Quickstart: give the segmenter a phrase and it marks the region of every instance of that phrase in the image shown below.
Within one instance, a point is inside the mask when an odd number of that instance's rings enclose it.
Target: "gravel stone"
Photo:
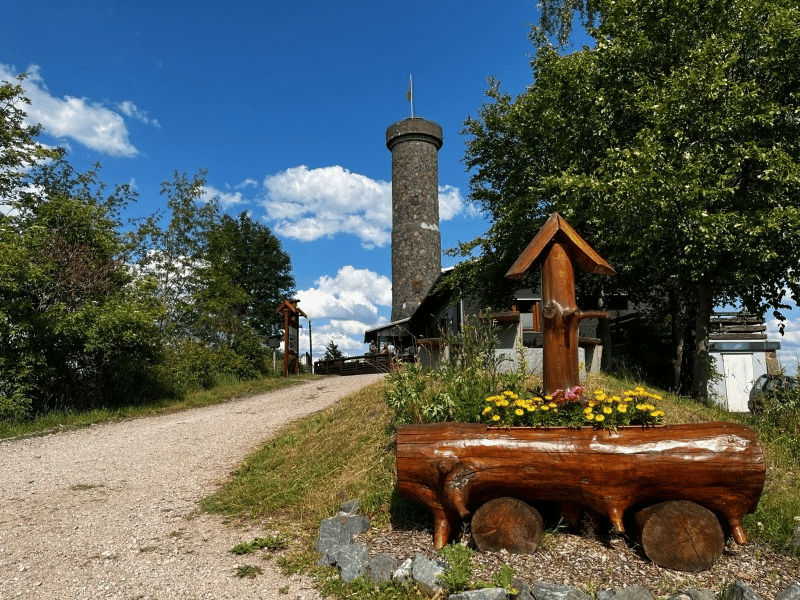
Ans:
[[[262,395],[162,416],[101,425],[49,435],[0,441],[0,599],[30,598],[62,600],[108,598],[131,599],[246,599],[316,600],[321,598],[309,579],[299,576],[283,577],[264,552],[239,557],[228,551],[239,542],[264,536],[267,531],[257,524],[225,523],[221,516],[198,512],[198,500],[212,493],[242,461],[287,423],[321,409],[364,386],[381,379],[383,374],[319,379]],[[246,564],[260,567],[263,573],[252,579],[236,577],[237,567]]]

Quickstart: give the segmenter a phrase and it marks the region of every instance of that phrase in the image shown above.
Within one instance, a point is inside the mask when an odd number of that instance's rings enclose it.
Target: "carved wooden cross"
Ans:
[[[505,275],[509,279],[520,279],[542,258],[543,342],[543,384],[545,393],[549,394],[558,389],[567,390],[579,384],[578,341],[578,326],[581,319],[608,317],[607,311],[580,311],[576,304],[574,267],[576,263],[589,272],[602,275],[614,275],[616,271],[557,213],[553,213]]]

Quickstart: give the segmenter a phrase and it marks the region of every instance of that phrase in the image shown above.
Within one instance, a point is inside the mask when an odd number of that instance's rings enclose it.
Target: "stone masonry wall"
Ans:
[[[412,118],[394,124],[387,129],[387,147],[392,151],[392,192],[393,204],[392,249],[392,322],[411,315],[435,281],[441,270],[441,238],[439,228],[438,183],[438,151],[442,144],[442,131],[440,126],[424,119]]]

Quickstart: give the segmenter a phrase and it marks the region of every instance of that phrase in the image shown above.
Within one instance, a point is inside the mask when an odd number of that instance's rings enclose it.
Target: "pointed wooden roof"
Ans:
[[[289,311],[293,313],[296,313],[300,316],[307,318],[307,316],[301,309],[297,307],[297,300],[293,300],[285,299],[281,303],[276,310],[276,314],[281,313],[285,311]]]
[[[543,253],[554,240],[568,243],[570,250],[571,259],[587,271],[594,274],[611,275],[616,273],[612,266],[595,251],[558,213],[553,213],[531,241],[506,274],[507,279],[521,279],[540,258],[544,258]]]

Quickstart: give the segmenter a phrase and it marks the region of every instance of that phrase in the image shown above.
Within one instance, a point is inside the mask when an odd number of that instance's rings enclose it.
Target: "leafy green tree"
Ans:
[[[281,330],[283,324],[281,315],[276,315],[275,310],[283,299],[294,295],[295,282],[291,272],[291,259],[283,249],[280,240],[272,234],[268,227],[251,219],[247,212],[242,212],[237,219],[224,214],[220,221],[210,232],[208,252],[206,258],[211,268],[226,275],[232,285],[237,287],[245,293],[233,306],[238,316],[261,335],[271,335]]]
[[[192,325],[195,320],[194,303],[195,296],[207,285],[202,279],[205,256],[208,246],[208,236],[219,220],[219,206],[215,198],[204,202],[205,171],[201,171],[190,178],[187,174],[175,171],[172,180],[163,182],[161,193],[167,196],[168,222],[162,228],[163,213],[157,213],[148,218],[139,229],[138,263],[142,272],[156,281],[156,294],[167,310],[159,323],[160,331],[174,344],[192,334]]]
[[[160,360],[160,339],[153,324],[161,313],[148,282],[136,279],[128,265],[129,244],[118,232],[120,210],[133,198],[128,186],[120,186],[107,196],[94,171],[79,175],[62,159],[36,169],[31,176],[27,190],[16,194],[11,203],[12,210],[0,227],[0,418],[18,418],[55,409],[73,409],[130,402],[132,389],[141,394],[155,390],[155,366]]]
[[[533,61],[534,84],[514,100],[493,83],[478,118],[466,121],[468,167],[473,169],[471,196],[492,220],[490,231],[457,249],[463,255],[479,254],[456,273],[464,289],[495,291],[486,282],[498,280],[550,211],[560,211],[620,273],[616,283],[636,300],[646,301],[670,315],[677,345],[686,341],[682,319],[692,317],[695,352],[692,370],[692,395],[703,398],[707,393],[709,320],[714,304],[740,300],[754,313],[770,308],[780,318],[786,288],[798,297],[796,269],[800,255],[800,115],[800,10],[791,0],[716,0],[708,3],[611,0],[596,3],[599,25],[589,30],[597,45],[563,56],[551,45],[541,44]],[[493,282],[499,296],[509,289]]]
[[[5,204],[10,208],[9,204],[27,176],[27,170],[42,161],[57,158],[64,154],[62,149],[47,149],[35,140],[41,131],[41,125],[25,125],[26,114],[23,107],[31,102],[24,95],[21,83],[25,78],[24,74],[18,77],[16,83],[8,82],[0,82],[0,204]]]
[[[337,344],[335,344],[332,339],[327,345],[323,360],[332,360],[336,359],[343,358],[343,354],[339,349]]]

